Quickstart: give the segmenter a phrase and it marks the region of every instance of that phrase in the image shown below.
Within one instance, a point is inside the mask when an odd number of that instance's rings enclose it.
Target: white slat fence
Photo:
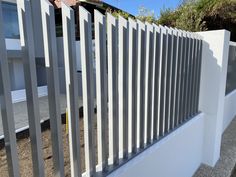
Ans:
[[[105,176],[177,128],[185,122],[199,113],[198,108],[200,81],[202,42],[197,34],[154,24],[144,23],[133,18],[126,19],[121,16],[117,18],[108,13],[104,14],[96,10],[91,14],[83,7],[79,7],[79,17],[82,75],[82,83],[78,83],[76,70],[77,62],[76,57],[75,14],[73,9],[62,2],[62,21],[67,103],[69,124],[70,173],[73,177],[84,176]],[[42,177],[45,173],[42,149],[39,108],[37,92],[37,82],[35,60],[35,52],[34,43],[31,0],[17,0],[24,70],[31,145],[32,153],[33,175]],[[51,136],[54,172],[55,176],[65,176],[65,163],[62,140],[62,131],[60,109],[57,40],[56,35],[54,7],[46,0],[41,0],[41,6],[46,74],[47,74],[49,106]],[[18,177],[20,172],[16,146],[16,139],[10,91],[10,83],[6,47],[3,34],[2,6],[0,2],[0,50],[1,54],[0,67],[0,101],[9,174],[14,177]],[[82,84],[83,92],[83,125],[80,126],[78,106],[78,84]],[[80,141],[81,127],[83,127],[84,145],[84,154],[80,151],[81,145]],[[92,46],[93,35],[95,42],[95,57]],[[85,169],[81,169],[82,159],[85,159]],[[93,57],[95,58],[96,67],[93,63]],[[94,26],[92,20],[94,14]],[[96,106],[97,112],[93,112]]]

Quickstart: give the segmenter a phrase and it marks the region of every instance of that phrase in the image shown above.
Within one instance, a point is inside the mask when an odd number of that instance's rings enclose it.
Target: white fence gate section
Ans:
[[[85,176],[106,175],[132,158],[168,134],[199,113],[198,107],[200,78],[202,40],[197,34],[180,30],[142,22],[131,18],[127,20],[122,17],[116,18],[108,13],[104,15],[95,9],[94,20],[94,30],[92,29],[91,14],[81,6],[79,10],[81,53],[82,72],[84,136],[85,144]],[[42,146],[37,89],[37,81],[35,65],[35,52],[32,19],[31,0],[17,0],[21,39],[21,48],[23,55],[23,60],[30,135],[32,154],[33,172],[34,176],[45,176],[42,154]],[[54,7],[46,0],[41,0],[41,6],[43,33],[45,64],[47,75],[49,106],[54,172],[55,176],[64,176],[64,166],[60,112],[58,62],[55,25]],[[67,102],[69,122],[69,137],[71,176],[82,176],[80,144],[80,132],[78,104],[78,86],[76,74],[75,22],[73,9],[62,3],[63,38]],[[12,108],[7,55],[3,31],[2,9],[0,5],[0,101],[4,132],[8,166],[10,176],[19,177],[19,165],[17,154],[13,112]],[[95,43],[96,77],[94,78],[92,43],[92,33],[95,33]],[[95,117],[94,109],[96,105],[97,112]],[[96,88],[93,84],[96,79]],[[94,94],[96,89],[96,100]]]

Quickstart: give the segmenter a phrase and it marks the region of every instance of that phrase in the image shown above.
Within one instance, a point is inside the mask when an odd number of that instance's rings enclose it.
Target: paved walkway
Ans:
[[[22,101],[24,102],[21,102],[13,104],[14,113],[15,125],[16,130],[20,128],[22,128],[28,126],[28,119],[27,110],[26,101]],[[39,100],[40,113],[41,121],[49,119],[49,112],[48,101],[48,97],[46,96],[44,97],[40,97]],[[62,114],[65,113],[66,107],[66,95],[61,95],[60,98],[60,102],[61,112]],[[2,137],[3,133],[2,121],[1,114],[0,115],[0,138]],[[79,105],[82,105],[82,99],[79,99]]]
[[[236,116],[224,133],[222,138],[221,151],[221,156],[214,168],[205,165],[201,165],[200,167],[195,174],[194,177],[230,177],[234,169],[234,167],[236,163]]]

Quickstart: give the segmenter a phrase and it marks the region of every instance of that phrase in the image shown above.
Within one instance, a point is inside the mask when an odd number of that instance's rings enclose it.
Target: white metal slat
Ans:
[[[55,20],[54,9],[53,5],[46,0],[41,1],[43,32],[44,49],[45,57],[45,62],[47,78],[48,91],[49,103],[49,109],[50,121],[51,133],[52,145],[53,159],[55,176],[64,176],[64,162],[63,153],[61,121],[60,101],[59,84],[58,65],[57,46],[55,24]]]
[[[180,112],[179,113],[180,123],[183,123],[185,117],[184,116],[184,105],[185,107],[184,101],[185,85],[185,71],[186,73],[185,68],[186,63],[187,47],[187,34],[184,30],[183,32],[183,38],[182,55],[182,61],[181,78],[181,82],[180,93],[181,91],[180,96],[180,101],[181,99],[179,106],[180,104],[180,110],[179,108]]]
[[[194,89],[195,87],[194,91],[195,89],[194,94],[194,106],[193,110],[196,115],[198,112],[198,107],[196,99],[198,90],[197,87],[198,71],[198,49],[200,44],[199,39],[200,38],[198,34],[196,37],[196,47],[195,51],[196,49],[195,62],[195,66],[196,64],[195,69],[195,82]]]
[[[36,176],[44,177],[44,166],[42,148],[41,132],[39,106],[37,88],[36,66],[35,65],[35,52],[33,36],[32,16],[31,9],[30,0],[17,0],[19,26],[21,39],[21,45],[23,56],[23,62],[25,82],[26,94],[27,103],[27,107],[29,123],[29,127],[31,143],[32,156],[33,166],[33,174]]]
[[[186,121],[188,118],[188,101],[189,85],[189,63],[191,52],[191,39],[190,32],[187,32],[187,46],[185,67],[185,77],[184,82],[185,80],[184,89],[184,120]]]
[[[128,73],[128,117],[129,123],[128,121],[129,127],[128,126],[129,134],[128,132],[129,139],[129,153],[135,153],[137,149],[137,121],[136,112],[137,114],[136,107],[136,98],[137,90],[136,86],[137,78],[136,79],[137,73],[137,58],[136,60],[137,54],[137,22],[130,18],[128,19],[129,23],[129,47],[128,45],[129,52],[128,63],[129,61],[128,68],[129,66]]]
[[[173,130],[175,126],[176,118],[175,114],[174,113],[175,108],[176,92],[177,73],[178,53],[178,41],[177,30],[171,28],[173,31],[173,35],[172,52],[173,52],[172,57],[172,65],[171,78],[171,82],[170,101],[169,115],[170,117],[170,130]]]
[[[195,48],[195,35],[196,34],[192,33],[192,44],[193,42],[192,47],[191,61],[190,65],[191,66],[190,68],[190,87],[189,100],[189,104],[188,108],[189,116],[192,117],[193,115],[192,105],[194,102],[193,92],[194,78],[194,64]]]
[[[197,91],[198,93],[197,87],[198,71],[198,56],[199,54],[198,49],[200,44],[198,35],[195,40],[196,40],[195,53],[195,57],[194,61],[195,59],[194,63],[195,71],[194,88],[194,101],[193,108],[194,114],[196,114],[198,110],[196,109],[198,109],[197,106],[197,100],[196,102],[197,98]]]
[[[191,33],[189,34],[190,44],[190,51],[189,55],[188,68],[188,80],[187,78],[188,84],[187,100],[186,114],[188,119],[189,117],[190,119],[190,113],[191,97],[191,84],[192,70],[192,66],[193,50],[194,45],[193,38],[193,33]]]
[[[146,24],[146,47],[147,53],[146,51],[146,56],[145,63],[146,61],[145,68],[145,86],[146,88],[144,94],[145,92],[145,96],[144,119],[144,126],[145,124],[144,131],[144,143],[146,144],[150,144],[151,142],[151,118],[152,120],[151,113],[152,95],[152,82],[153,78],[152,74],[153,74],[152,70],[153,56],[153,27],[151,24],[147,23]]]
[[[160,67],[160,86],[161,88],[159,93],[160,97],[160,102],[159,104],[160,108],[158,114],[158,118],[160,123],[159,124],[159,136],[163,136],[165,132],[165,106],[166,102],[165,98],[166,90],[166,81],[167,61],[166,57],[167,57],[168,44],[167,29],[162,26],[160,26],[161,28],[161,41],[160,58],[161,62]]]
[[[198,57],[198,71],[197,86],[197,92],[196,107],[196,112],[200,111],[199,110],[199,104],[200,88],[200,82],[201,76],[202,60],[203,60],[202,55],[202,48],[203,42],[201,38],[199,40],[199,45],[198,54],[199,52]]]
[[[137,28],[138,33],[137,42],[138,43],[137,50],[138,51],[137,56],[137,106],[137,148],[143,148],[144,146],[144,109],[143,111],[144,105],[144,94],[145,84],[143,83],[144,79],[145,71],[145,30],[145,24],[138,20],[137,19],[137,24],[138,24]]]
[[[182,31],[178,30],[177,35],[177,46],[178,46],[177,48],[178,52],[176,53],[178,53],[177,57],[178,59],[177,64],[176,68],[177,66],[177,70],[176,72],[177,76],[176,85],[177,83],[176,88],[176,97],[174,105],[175,105],[174,108],[174,115],[176,118],[175,124],[173,125],[177,126],[180,122],[179,114],[180,102],[180,93],[181,79],[182,63],[182,55],[183,39],[183,35]]]
[[[118,29],[118,24],[116,18],[111,15],[112,14],[107,13],[107,34],[108,56],[108,111],[109,133],[109,164],[118,164],[119,160],[118,158],[119,156],[119,141],[118,132],[119,128],[118,115],[118,52],[117,54],[118,50],[117,48],[118,44],[118,32],[117,27]]]
[[[84,129],[85,151],[85,160],[86,172],[89,176],[93,176],[96,172],[95,165],[96,162],[95,157],[94,134],[94,79],[93,77],[94,73],[93,65],[92,50],[92,40],[91,19],[91,15],[84,7],[80,6],[79,8],[80,26],[80,37],[81,57],[82,75],[83,97],[83,101],[84,123]]]
[[[174,117],[170,117],[171,107],[171,100],[172,82],[172,73],[173,49],[173,43],[174,39],[173,32],[172,28],[167,28],[168,30],[168,46],[167,69],[167,75],[166,92],[166,122],[165,127],[167,132],[171,131],[170,130],[170,125],[172,122],[172,118]]]
[[[158,137],[158,131],[159,126],[158,115],[159,106],[158,103],[160,98],[159,95],[160,86],[159,83],[160,77],[159,79],[160,61],[160,41],[161,43],[160,36],[161,38],[160,34],[161,30],[160,27],[153,24],[154,26],[154,46],[153,65],[153,77],[154,75],[153,84],[153,96],[152,115],[153,119],[152,126],[152,134],[151,136],[155,141]]]
[[[2,121],[3,126],[4,138],[6,152],[9,176],[15,177],[19,177],[20,176],[19,169],[19,164],[17,152],[17,146],[16,141],[15,128],[13,112],[12,99],[11,97],[10,80],[7,53],[6,48],[5,39],[3,31],[3,26],[2,5],[0,0],[0,54],[1,52],[0,61],[0,105]]]
[[[95,39],[96,61],[96,77],[97,87],[96,85],[97,91],[97,127],[98,159],[98,163],[97,170],[100,171],[106,170],[108,163],[107,159],[108,155],[108,142],[107,138],[108,134],[107,135],[108,125],[108,118],[107,109],[108,111],[107,102],[107,97],[108,99],[107,92],[107,64],[106,59],[107,61],[106,52],[106,20],[104,15],[102,14],[97,10],[94,11],[95,35]]]
[[[128,156],[128,78],[128,50],[127,52],[128,46],[128,24],[127,20],[120,16],[119,15],[118,22],[118,58],[118,79],[119,109],[119,157],[122,158],[127,158]]]
[[[75,33],[74,14],[73,10],[62,1],[61,3],[62,11],[63,38],[64,52],[65,73],[66,79],[66,83],[67,105],[68,116],[69,128],[69,141],[70,157],[71,177],[81,177],[80,149],[80,140],[78,137],[80,134],[79,116],[78,105],[78,85],[76,71],[76,61],[75,38]]]

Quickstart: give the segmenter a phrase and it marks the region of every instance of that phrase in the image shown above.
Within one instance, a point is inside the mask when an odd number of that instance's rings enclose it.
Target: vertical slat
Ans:
[[[152,128],[152,137],[155,141],[158,137],[158,123],[159,125],[158,118],[158,113],[159,107],[158,103],[160,96],[159,98],[159,93],[160,87],[159,83],[160,77],[159,79],[160,61],[160,27],[157,26],[153,24],[154,28],[154,41],[153,52],[154,50],[153,59],[153,78],[154,76],[153,83],[153,95],[152,114],[153,119]]]
[[[182,58],[181,56],[182,60],[181,78],[180,93],[180,102],[179,106],[180,104],[179,113],[179,119],[180,123],[183,123],[184,119],[184,99],[185,83],[185,67],[186,61],[187,45],[187,35],[186,37],[187,33],[184,31],[183,32],[182,52]]]
[[[144,146],[144,109],[143,111],[144,105],[144,95],[145,85],[143,84],[145,72],[145,55],[146,49],[145,45],[146,41],[145,32],[145,26],[141,21],[137,20],[138,28],[138,37],[137,41],[138,47],[137,45],[138,50],[137,57],[137,134],[137,147],[139,148],[143,148]]]
[[[137,142],[137,127],[136,108],[135,104],[136,102],[136,98],[137,90],[136,86],[137,66],[137,58],[136,60],[137,54],[137,23],[129,17],[129,47],[128,45],[129,52],[128,62],[129,60],[128,68],[129,66],[128,73],[128,117],[129,123],[128,121],[129,127],[129,153],[133,152],[134,153],[136,152]]]
[[[165,98],[166,90],[166,86],[167,62],[167,56],[168,44],[167,29],[161,26],[161,32],[162,30],[161,37],[161,41],[160,58],[161,61],[160,66],[160,83],[161,87],[159,95],[160,95],[160,104],[159,102],[160,107],[158,115],[159,115],[159,136],[163,136],[164,135],[165,119],[165,106],[166,102]]]
[[[63,152],[61,128],[61,121],[60,100],[58,70],[57,42],[56,39],[55,20],[54,9],[53,5],[46,0],[41,1],[43,32],[44,49],[45,57],[45,62],[47,78],[48,91],[49,103],[50,126],[51,128],[52,150],[55,176],[64,176],[64,163]]]
[[[186,32],[185,45],[185,51],[184,66],[184,73],[183,78],[184,76],[183,89],[183,106],[182,110],[183,116],[182,114],[183,119],[181,120],[185,121],[187,117],[186,118],[187,114],[186,116],[187,100],[186,102],[187,98],[187,90],[188,86],[187,88],[188,71],[188,63],[190,46],[189,34],[190,33]]]
[[[102,14],[97,10],[94,11],[95,34],[95,39],[96,61],[96,78],[97,86],[96,84],[97,92],[97,126],[98,158],[98,170],[106,170],[108,164],[107,160],[108,154],[108,144],[107,136],[108,136],[107,132],[108,128],[107,101],[108,96],[107,95],[107,64],[106,59],[107,61],[106,50],[106,20],[104,15]]]
[[[187,82],[188,80],[188,85],[187,100],[187,108],[186,112],[187,118],[190,118],[190,113],[191,97],[191,90],[192,78],[191,80],[192,76],[192,67],[193,51],[194,44],[193,37],[193,33],[190,33],[190,49],[189,58],[188,71],[188,75],[187,75],[188,77]]]
[[[111,14],[107,13],[107,34],[108,56],[108,102],[109,100],[108,109],[109,113],[108,111],[109,133],[109,164],[118,164],[119,151],[118,132],[119,128],[118,123],[118,52],[117,48],[118,42],[118,29],[117,31],[118,26],[116,18],[111,15]]]
[[[186,113],[187,101],[186,103],[187,97],[186,99],[187,91],[187,75],[188,61],[189,45],[189,34],[190,33],[186,32],[186,39],[185,48],[186,46],[185,50],[185,54],[184,67],[184,73],[183,77],[184,75],[183,90],[184,90],[183,93],[183,116],[182,114],[183,118],[183,121],[187,120],[186,119]]]
[[[176,101],[177,96],[176,92],[177,88],[177,79],[178,55],[178,47],[179,49],[178,42],[179,38],[177,32],[177,30],[173,29],[172,28],[173,32],[173,42],[172,47],[173,45],[172,52],[173,50],[172,67],[171,78],[172,78],[171,82],[171,86],[170,103],[170,107],[169,111],[170,119],[170,129],[172,130],[174,128],[177,121],[175,113]]]
[[[190,103],[189,107],[189,111],[190,117],[194,116],[193,106],[194,102],[194,93],[195,77],[195,61],[196,49],[195,51],[196,47],[196,43],[195,34],[192,34],[193,45],[192,52],[191,70],[191,77],[190,81],[191,81],[190,87],[191,85],[190,92],[190,99],[189,97],[190,101],[188,102],[190,102],[189,105]]]
[[[35,56],[34,39],[33,34],[32,17],[30,1],[28,0],[18,0],[17,2],[18,10],[19,28],[20,26],[21,46],[23,55],[22,59],[23,59],[24,74],[25,80],[26,95],[27,103],[27,107],[29,123],[30,138],[31,142],[31,146],[33,166],[33,172],[34,176],[38,176],[43,177],[44,175],[44,167],[42,151],[41,129],[40,124],[39,106],[37,88],[36,66],[35,65]]]
[[[170,82],[171,78],[170,77],[171,67],[171,63],[172,47],[172,32],[168,27],[164,27],[167,29],[167,43],[166,60],[166,72],[165,94],[165,115],[164,120],[165,118],[165,124],[164,131],[165,133],[169,131],[170,120],[169,115],[169,102],[170,95],[169,97],[170,91]]]
[[[174,110],[176,119],[175,126],[178,126],[180,122],[180,117],[179,115],[180,111],[181,97],[180,98],[181,89],[180,91],[181,85],[182,70],[183,56],[183,32],[178,30],[178,50],[177,48],[178,52],[177,73],[177,84],[176,93],[175,108]]]
[[[8,172],[10,177],[18,177],[20,176],[19,171],[18,159],[17,150],[16,138],[15,133],[15,129],[13,113],[12,100],[11,96],[10,81],[8,63],[7,53],[6,48],[5,39],[3,31],[3,26],[2,5],[0,0],[0,54],[1,52],[0,61],[0,100],[1,114],[3,126],[4,138],[6,152],[8,168]]]
[[[201,72],[202,62],[202,46],[203,42],[200,38],[199,41],[200,42],[198,52],[199,52],[198,59],[198,71],[197,86],[197,98],[196,100],[197,102],[196,107],[197,105],[196,110],[197,108],[196,112],[198,112],[199,104],[200,87]]]
[[[96,161],[95,157],[94,134],[94,79],[94,71],[93,67],[92,48],[92,40],[91,19],[91,15],[84,7],[80,6],[79,8],[80,24],[80,39],[81,55],[82,75],[83,97],[83,101],[84,123],[84,129],[85,151],[85,157],[86,173],[90,176],[94,176],[94,175],[96,171],[95,165]]]
[[[193,108],[194,114],[196,114],[198,110],[197,109],[197,103],[196,98],[197,100],[197,94],[198,90],[197,87],[198,71],[198,57],[199,53],[198,48],[199,48],[199,44],[198,35],[195,40],[196,40],[196,44],[195,49],[196,50],[195,55],[195,59],[193,60],[195,60],[194,64],[195,70],[194,87],[194,101]]]
[[[184,114],[185,116],[184,117],[186,121],[188,118],[188,106],[189,102],[188,104],[189,88],[189,84],[190,68],[190,64],[191,54],[192,46],[191,33],[189,32],[187,32],[188,41],[188,45],[187,48],[188,46],[187,56],[185,68],[186,68],[185,83],[185,101]]]
[[[173,40],[174,42],[173,30],[170,28],[168,28],[168,46],[167,69],[166,93],[166,116],[165,131],[168,132],[170,131],[170,126],[172,122],[172,117],[170,117],[171,107],[171,98],[172,76],[172,70],[173,52]]]
[[[122,158],[127,158],[128,156],[128,122],[128,71],[128,24],[127,20],[120,16],[119,15],[118,24],[119,31],[118,33],[119,39],[118,44],[119,42],[118,52],[119,56],[118,65],[118,84],[119,90],[118,88],[119,96],[119,149],[120,153],[119,157]]]
[[[78,109],[78,85],[76,73],[76,59],[75,38],[74,11],[62,1],[61,3],[62,7],[62,13],[63,33],[64,55],[65,70],[66,82],[67,106],[68,113],[69,129],[69,140],[70,156],[71,172],[71,176],[74,177],[81,176],[80,150],[80,139],[78,138],[80,135],[79,114]]]
[[[146,56],[146,63],[145,68],[146,66],[145,73],[145,88],[146,86],[145,93],[145,105],[144,109],[145,117],[144,115],[145,120],[144,125],[145,123],[145,129],[144,133],[145,133],[144,143],[149,144],[151,143],[151,125],[152,119],[151,115],[152,115],[151,111],[152,105],[151,107],[152,101],[152,89],[153,71],[152,73],[153,67],[153,27],[151,24],[147,23],[146,24],[146,51],[147,49]]]

